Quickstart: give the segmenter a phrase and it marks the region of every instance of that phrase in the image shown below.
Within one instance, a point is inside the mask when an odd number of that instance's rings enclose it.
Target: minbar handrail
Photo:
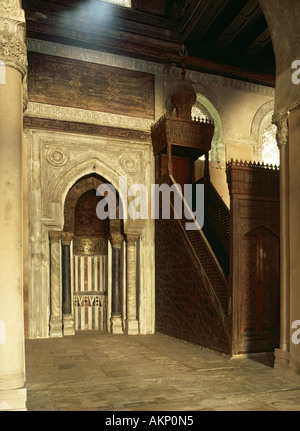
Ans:
[[[210,245],[200,227],[195,231],[186,231],[182,225],[187,222],[187,218],[178,219],[180,225],[186,239],[189,243],[198,263],[202,281],[214,303],[223,323],[224,328],[229,335],[229,326],[228,319],[231,313],[231,298],[229,290],[229,285],[227,279],[221,266]],[[218,283],[222,288],[223,292],[227,298],[226,305],[222,303],[217,292],[216,291],[207,273],[207,269],[200,260],[198,254],[193,245],[191,235],[196,234],[209,256],[210,260],[214,267],[214,275],[218,281]],[[182,195],[183,204],[190,214],[191,221],[197,222],[191,209],[183,196]],[[176,182],[172,175],[169,175],[169,184],[176,186]]]

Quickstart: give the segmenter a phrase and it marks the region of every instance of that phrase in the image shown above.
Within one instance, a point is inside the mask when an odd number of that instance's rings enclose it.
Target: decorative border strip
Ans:
[[[121,139],[151,142],[151,134],[143,131],[124,129],[113,127],[75,122],[54,120],[53,119],[39,118],[24,116],[24,129],[38,129],[80,134],[112,137]]]
[[[50,55],[87,62],[126,69],[154,74],[158,74],[162,72],[162,66],[157,64],[140,60],[99,51],[95,51],[67,45],[29,38],[27,40],[27,50],[31,52],[36,52],[42,54]]]
[[[91,111],[82,109],[65,107],[54,105],[42,104],[33,102],[29,102],[25,115],[28,117],[32,117],[50,119],[54,120],[74,122],[92,124],[96,125],[129,129],[149,132],[154,120],[150,120],[133,117],[110,114],[96,111]]]

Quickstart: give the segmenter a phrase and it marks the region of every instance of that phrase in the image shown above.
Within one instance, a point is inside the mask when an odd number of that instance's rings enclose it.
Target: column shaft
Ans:
[[[290,114],[287,110],[283,110],[276,113],[273,117],[273,122],[277,127],[277,143],[280,150],[280,348],[275,350],[275,362],[274,366],[277,368],[287,368],[289,364],[290,336],[290,300],[289,277],[289,176],[288,137],[289,132],[288,127],[288,119]]]
[[[61,256],[60,252],[61,248],[60,240],[63,233],[54,231],[49,233],[50,241],[50,337],[62,337],[62,318],[61,295]]]
[[[121,314],[120,293],[120,248],[118,248],[112,247],[112,314],[115,315],[119,315]]]
[[[300,166],[299,152],[300,136],[300,104],[291,110],[289,120],[288,168],[289,188],[289,230],[288,228],[289,240],[288,244],[289,252],[288,258],[289,276],[289,320],[287,323],[290,329],[289,360],[289,369],[294,372],[300,374],[300,354],[299,333],[296,332],[299,326],[300,314],[300,275],[299,252],[300,227],[299,220],[300,207],[299,192]]]
[[[72,290],[71,281],[71,243],[73,238],[73,234],[64,232],[62,235],[62,302],[63,324],[63,335],[75,335],[75,328],[74,321],[72,313],[72,295],[71,288]]]
[[[127,235],[127,290],[126,305],[127,309],[126,322],[126,330],[128,334],[138,334],[137,306],[137,277],[136,270],[137,272],[136,247],[136,242],[139,236],[137,235]]]
[[[68,244],[62,244],[62,308],[63,314],[71,314],[71,284],[70,263],[70,245]]]
[[[111,236],[112,252],[112,307],[111,328],[113,334],[119,334],[123,333],[122,323],[121,302],[121,279],[120,281],[121,270],[120,266],[121,262],[120,260],[121,254],[121,249],[123,238],[121,234],[117,234]]]
[[[24,339],[24,315],[22,266],[23,268],[22,247],[22,131],[22,75],[14,68],[5,67],[5,84],[0,84],[0,174],[1,178],[0,185],[1,204],[0,209],[0,295],[1,299],[0,304],[0,410],[8,410],[25,409],[26,393],[24,387],[25,374]]]
[[[25,15],[19,0],[1,0],[0,13],[0,58],[1,66],[0,89],[0,193],[1,197],[0,214],[0,354],[0,410],[26,410],[26,389],[24,388],[25,376],[24,333],[23,273],[23,236],[22,149],[23,123],[22,113],[25,106],[26,94],[24,90],[27,71],[27,57],[25,39],[26,35],[25,26]]]
[[[281,232],[280,239],[280,313],[280,349],[288,352],[290,347],[290,331],[289,292],[288,271],[289,263],[289,244],[288,232],[289,220],[289,203],[288,205],[289,198],[288,175],[287,165],[288,161],[287,152],[288,149],[286,145],[282,145],[280,149],[280,227]]]

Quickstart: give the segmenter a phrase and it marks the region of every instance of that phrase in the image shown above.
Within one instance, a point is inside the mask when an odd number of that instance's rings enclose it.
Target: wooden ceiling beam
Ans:
[[[156,31],[166,36],[169,34],[171,36],[180,32],[177,22],[164,17],[143,12],[137,9],[123,8],[107,3],[88,2],[89,8],[85,8],[83,0],[71,2],[65,0],[57,2],[56,0],[49,1],[39,0],[23,0],[23,7],[26,15],[34,16],[34,14],[48,16],[49,14],[57,17],[58,20],[60,16],[69,16],[89,24],[93,23],[101,26],[101,19],[117,26],[130,26],[138,32],[145,32],[150,28],[155,28]]]
[[[197,25],[197,40],[198,38],[199,42],[212,26],[224,10],[228,4],[229,4],[230,0],[213,0],[202,16],[202,21],[198,20]]]
[[[222,33],[216,41],[214,45],[219,48],[225,47],[231,44],[233,41],[250,22],[257,17],[259,17],[262,13],[261,9],[257,0],[249,0],[239,13]]]
[[[63,14],[52,6],[59,0],[54,0],[47,2],[43,0],[23,0],[31,5],[26,9],[27,31],[28,37],[56,42],[87,49],[103,51],[158,63],[179,66],[182,60],[179,53],[181,47],[183,34],[180,30],[180,23],[184,26],[183,31],[192,32],[189,41],[197,44],[198,39],[208,30],[222,12],[225,3],[228,7],[230,0],[210,0],[199,3],[199,9],[195,9],[196,1],[192,2],[190,6],[194,8],[194,15],[190,21],[184,20],[177,22],[177,31],[171,30],[172,26],[166,27],[158,27],[147,23],[148,14],[143,16],[146,23],[135,21],[136,15],[129,15],[135,19],[123,19],[120,15],[114,18],[114,21],[104,21],[100,25],[98,19],[88,20],[74,17],[69,14],[70,8]],[[275,83],[274,75],[263,73],[264,67],[259,68],[260,63],[255,63],[255,54],[252,58],[255,65],[254,71],[246,70],[242,65],[243,61],[234,61],[239,67],[223,64],[217,58],[213,61],[203,59],[200,53],[195,55],[191,52],[187,59],[186,67],[189,69],[243,80],[273,87]],[[253,44],[252,48],[262,46],[263,42],[267,43],[267,35],[263,32]],[[66,3],[65,7],[71,4],[69,0],[61,0]],[[155,22],[156,17],[152,16],[149,23]],[[205,11],[201,8],[201,4],[206,6]],[[41,5],[45,5],[44,9]],[[162,25],[162,21],[158,22]]]
[[[268,28],[262,32],[248,48],[247,51],[248,52],[252,54],[256,54],[260,52],[262,50],[268,45],[272,43],[270,33]]]
[[[268,86],[274,88],[275,88],[275,77],[274,75],[258,72],[256,72],[242,68],[233,66],[228,64],[221,63],[196,57],[188,56],[186,63],[186,67],[188,71],[188,69],[195,70],[200,72],[207,73],[239,80],[250,82],[260,85]]]
[[[180,25],[180,29],[183,38],[183,42],[188,38],[201,18],[202,18],[206,11],[212,4],[215,0],[202,0],[200,1],[193,1],[182,19]]]

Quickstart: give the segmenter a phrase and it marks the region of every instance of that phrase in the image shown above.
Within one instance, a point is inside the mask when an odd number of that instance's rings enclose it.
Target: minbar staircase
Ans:
[[[214,131],[214,124],[209,120],[191,119],[191,108],[195,101],[195,95],[189,86],[183,86],[172,99],[175,109],[174,113],[165,115],[152,127],[151,134],[156,166],[156,184],[166,184],[180,193],[184,188],[184,184],[193,184],[194,164],[199,157],[204,156],[205,161],[204,178],[198,183],[204,186],[204,225],[195,230],[188,230],[185,224],[195,220],[194,203],[189,205],[181,192],[181,217],[176,216],[173,193],[170,193],[170,213],[174,217],[164,218],[162,212],[155,223],[156,323],[156,331],[189,341],[233,356],[261,352],[272,352],[277,347],[279,337],[279,170],[275,167],[242,162],[229,162],[226,169],[230,198],[230,212],[210,181],[208,156]],[[193,185],[196,193],[197,182]],[[194,202],[198,198],[194,192]]]
[[[163,219],[161,216],[156,222],[155,230],[156,268],[156,330],[170,335],[190,341],[224,352],[229,352],[231,348],[231,297],[228,277],[201,227],[196,230],[186,230],[186,224],[196,220],[192,210],[182,194],[182,218]],[[185,184],[192,184],[194,161],[204,154],[206,161],[206,173],[208,172],[208,156],[215,127],[211,121],[198,119],[192,120],[188,115],[182,114],[179,98],[176,98],[177,116],[167,114],[158,121],[152,129],[152,140],[156,164],[156,183],[161,184],[167,184],[171,187],[181,187]],[[174,195],[170,192],[170,213],[174,215]],[[211,207],[213,212],[214,195],[211,187],[210,197]],[[209,187],[206,175],[204,181],[205,190]],[[217,217],[216,226],[220,222]]]
[[[231,301],[230,286],[226,275],[202,229],[192,230],[186,230],[186,223],[196,222],[192,209],[182,195],[182,218],[173,217],[169,220],[156,219],[156,327],[157,331],[198,343],[204,346],[228,353],[230,349],[231,337]],[[159,184],[167,183],[170,187],[178,185],[172,175],[166,175],[160,179]],[[171,192],[170,199],[171,215],[175,213],[174,197]]]

